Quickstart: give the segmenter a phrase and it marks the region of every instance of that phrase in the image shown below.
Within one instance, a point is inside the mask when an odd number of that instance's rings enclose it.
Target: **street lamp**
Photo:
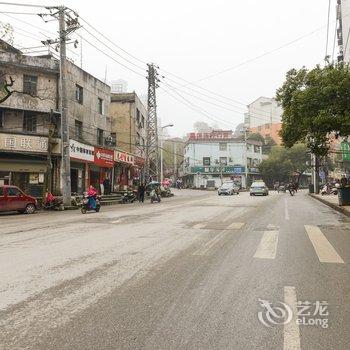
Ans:
[[[168,124],[162,127],[161,128],[161,135],[160,144],[161,152],[160,157],[161,155],[160,164],[160,183],[164,182],[163,181],[163,130],[166,128],[175,126],[172,124]]]

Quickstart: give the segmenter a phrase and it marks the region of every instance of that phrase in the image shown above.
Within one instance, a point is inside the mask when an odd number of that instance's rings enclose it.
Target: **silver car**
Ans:
[[[258,181],[260,182],[253,182],[250,188],[250,196],[260,195],[267,196],[268,194],[268,189],[265,183],[261,181],[262,182]]]
[[[218,190],[218,195],[228,195],[239,194],[239,188],[232,182],[227,182],[220,186]]]

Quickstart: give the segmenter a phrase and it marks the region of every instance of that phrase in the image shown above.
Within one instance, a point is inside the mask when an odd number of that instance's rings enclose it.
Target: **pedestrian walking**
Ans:
[[[145,189],[145,187],[143,183],[141,183],[138,188],[138,197],[140,204],[141,202],[144,203]]]

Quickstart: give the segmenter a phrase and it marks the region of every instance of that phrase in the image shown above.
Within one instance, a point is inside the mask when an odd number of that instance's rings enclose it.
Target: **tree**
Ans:
[[[281,136],[285,146],[290,147],[299,142],[306,143],[307,147],[317,156],[323,156],[327,155],[329,148],[329,135],[334,134],[337,136],[346,136],[350,134],[350,74],[348,65],[342,64],[329,64],[323,68],[319,66],[309,71],[305,67],[299,70],[293,69],[288,72],[284,84],[277,91],[276,98],[283,108]]]
[[[265,154],[269,154],[271,151],[272,147],[276,146],[277,145],[275,141],[269,136],[266,136],[264,140],[264,143],[262,147],[262,153]]]
[[[265,143],[265,139],[264,138],[261,134],[257,133],[250,133],[249,135],[248,133],[247,140],[259,141],[263,143],[263,144]]]
[[[295,174],[298,174],[297,180],[298,184],[302,175],[308,168],[307,162],[309,157],[308,148],[303,144],[297,144],[289,149],[281,146],[276,146],[272,147],[269,158],[265,160],[260,164],[259,168],[262,174],[265,181],[270,185],[272,185],[274,181],[285,182],[289,181],[290,177]]]

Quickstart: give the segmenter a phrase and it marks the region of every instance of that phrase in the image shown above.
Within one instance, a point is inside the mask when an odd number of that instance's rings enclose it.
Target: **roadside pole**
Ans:
[[[71,189],[70,166],[70,153],[69,136],[68,113],[68,104],[66,80],[67,69],[66,64],[66,36],[65,7],[61,6],[58,8],[60,55],[60,87],[61,96],[60,101],[61,123],[61,186],[64,206],[71,206]]]
[[[162,185],[163,181],[163,176],[164,178],[163,171],[163,131],[160,136],[160,182]]]
[[[173,144],[174,148],[174,177],[176,182],[178,176],[177,175],[177,153],[176,155],[177,150],[177,146],[175,140]]]

